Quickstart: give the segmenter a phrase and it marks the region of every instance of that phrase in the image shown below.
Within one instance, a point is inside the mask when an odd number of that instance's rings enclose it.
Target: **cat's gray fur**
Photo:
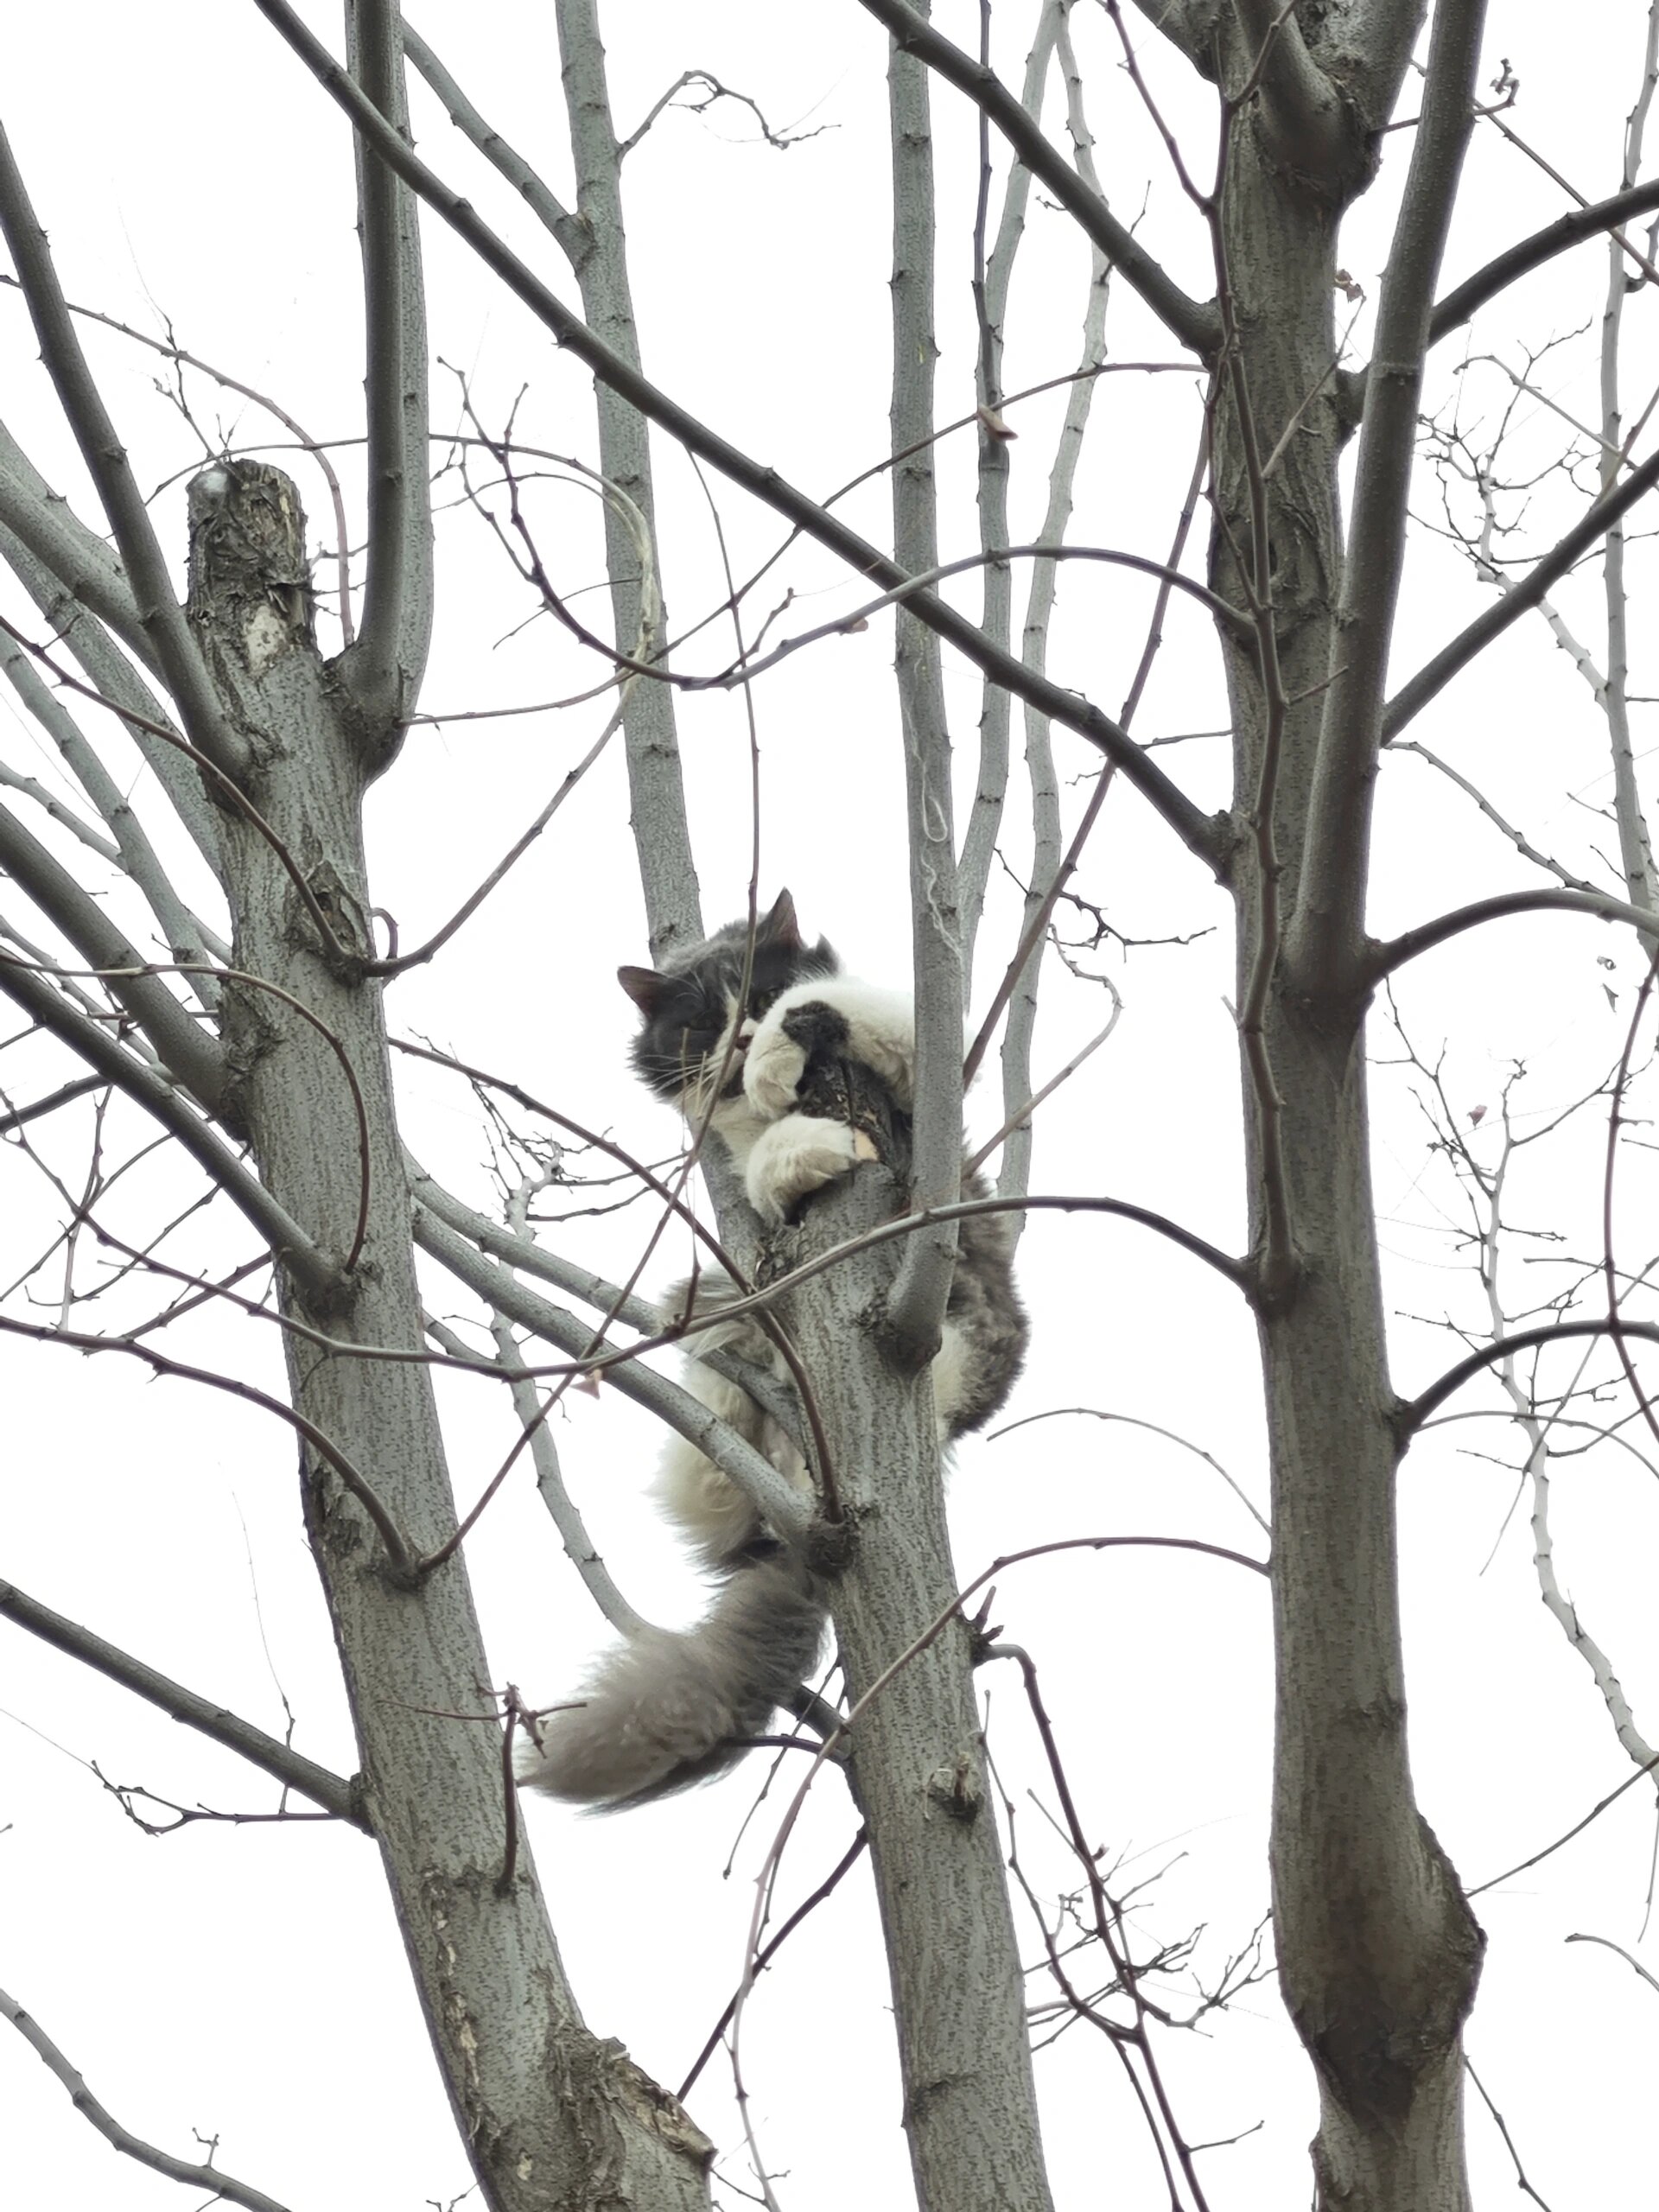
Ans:
[[[609,1808],[643,1802],[709,1778],[735,1761],[815,1664],[827,1612],[818,1578],[765,1530],[749,1502],[684,1439],[671,1438],[664,1455],[658,1495],[721,1585],[709,1613],[687,1632],[646,1629],[599,1662],[578,1703],[549,1714],[520,1762],[520,1782],[560,1797]],[[781,1221],[810,1193],[868,1156],[850,1128],[793,1109],[807,1054],[829,1030],[839,1053],[874,1069],[904,1110],[911,1104],[914,1027],[907,1001],[842,976],[829,944],[805,945],[786,892],[751,931],[747,921],[729,925],[658,970],[623,968],[619,976],[645,1017],[633,1056],[640,1076],[696,1126],[705,1118],[728,1147],[762,1217]],[[1022,1362],[1028,1330],[1012,1278],[1010,1225],[1003,1215],[966,1218],[932,1382],[941,1446],[983,1424],[1004,1402]],[[804,1491],[810,1480],[795,1441],[741,1389],[695,1357],[687,1361],[685,1385]],[[783,1378],[779,1355],[754,1319],[741,1315],[698,1333],[698,1345],[728,1351]],[[715,1311],[734,1295],[729,1278],[715,1269],[697,1281],[694,1310]],[[691,1287],[683,1286],[669,1300],[669,1313],[683,1317]]]

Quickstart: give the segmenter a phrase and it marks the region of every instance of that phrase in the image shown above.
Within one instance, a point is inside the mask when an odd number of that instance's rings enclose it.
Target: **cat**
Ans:
[[[756,924],[733,922],[657,969],[623,966],[618,978],[643,1017],[632,1052],[636,1073],[696,1129],[707,1127],[741,1171],[751,1205],[768,1225],[788,1220],[809,1196],[874,1154],[868,1139],[842,1123],[796,1110],[798,1086],[813,1052],[827,1050],[870,1068],[906,1113],[913,1099],[914,1013],[908,997],[845,976],[829,943],[805,944],[786,891]],[[563,1798],[610,1809],[651,1801],[715,1777],[736,1761],[815,1665],[828,1615],[822,1580],[766,1530],[752,1504],[696,1447],[677,1435],[669,1440],[658,1484],[659,1503],[722,1585],[704,1619],[684,1633],[647,1628],[601,1662],[581,1702],[550,1713],[520,1758],[520,1783]],[[962,1221],[958,1257],[932,1376],[940,1446],[983,1425],[1004,1403],[1022,1364],[1028,1328],[1013,1279],[1011,1220],[995,1213]],[[747,1393],[694,1357],[686,1362],[686,1389],[743,1435],[796,1487],[810,1493],[810,1474],[795,1441]],[[786,1370],[755,1319],[743,1314],[697,1332],[699,1347],[730,1352],[782,1379]],[[724,1271],[711,1270],[670,1297],[671,1318],[717,1312],[738,1294]],[[963,1193],[983,1194],[976,1178]]]

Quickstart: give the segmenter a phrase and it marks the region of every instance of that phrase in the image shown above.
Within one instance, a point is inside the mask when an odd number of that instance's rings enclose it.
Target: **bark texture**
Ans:
[[[1051,2202],[1038,2128],[1021,1975],[974,1693],[969,1630],[958,1617],[904,1665],[893,1665],[950,1605],[957,1586],[946,1524],[930,1378],[900,1364],[887,1317],[899,1250],[892,1241],[814,1278],[791,1293],[781,1315],[808,1357],[844,1509],[845,1528],[830,1532],[831,1605],[849,1692],[854,1702],[883,1682],[852,1731],[850,1779],[868,1831],[892,1983],[904,2088],[904,2116],[921,2212],[1046,2212]],[[906,1207],[908,1131],[866,1070],[842,1065],[822,1104],[808,1091],[807,1110],[845,1113],[849,1092],[857,1125],[875,1131],[882,1157],[811,1202],[798,1229],[772,1239],[767,1264],[781,1274],[830,1245],[871,1229]]]
[[[1335,672],[1344,666],[1344,567],[1336,469],[1344,433],[1334,377],[1337,228],[1341,211],[1370,175],[1363,105],[1386,112],[1403,55],[1398,24],[1378,7],[1351,12],[1341,53],[1335,13],[1297,41],[1296,61],[1341,91],[1296,133],[1297,73],[1235,118],[1219,227],[1230,327],[1215,416],[1215,588],[1242,604],[1252,588],[1272,609],[1255,652],[1224,639],[1236,735],[1235,894],[1244,1028],[1256,986],[1257,1033],[1245,1035],[1244,1085],[1258,1318],[1273,1467],[1277,1727],[1271,1850],[1275,1935],[1284,1999],[1317,2069],[1321,2106],[1314,2164],[1323,2212],[1462,2212],[1469,2201],[1463,2153],[1461,2024],[1473,1999],[1483,1942],[1448,1861],[1416,1808],[1408,1758],[1395,1510],[1399,1445],[1389,1373],[1369,1155],[1363,986],[1352,958],[1334,958],[1316,929],[1305,968],[1286,959]],[[1242,30],[1223,67],[1224,84],[1243,85],[1260,49]],[[1362,79],[1354,58],[1368,29],[1378,62]],[[1378,702],[1343,699],[1334,712],[1366,714]],[[1354,849],[1363,900],[1363,825]],[[1316,122],[1326,149],[1315,162],[1309,136]],[[1285,438],[1272,474],[1262,465]]]
[[[565,1978],[524,1839],[504,1891],[505,1808],[498,1728],[455,1717],[486,1711],[490,1674],[461,1556],[422,1579],[394,1572],[378,1534],[334,1468],[308,1451],[302,1469],[308,1528],[327,1597],[362,1753],[362,1790],[451,2102],[492,2212],[564,2212],[624,2206],[678,2212],[705,2204],[709,2145],[676,2103],[582,2022]],[[346,1271],[365,1191],[354,1096],[332,1044],[272,991],[227,985],[226,1024],[233,1096],[264,1180],[342,1268],[332,1300],[284,1291],[286,1310],[353,1343],[410,1347],[422,1342],[410,1232],[410,1199],[397,1138],[379,986],[322,940],[270,841],[227,808],[224,839],[238,969],[297,997],[327,1027],[351,1066],[367,1123],[367,1211],[360,1257]],[[299,504],[289,480],[258,464],[232,462],[208,471],[192,486],[191,618],[221,697],[250,748],[249,795],[299,868],[341,945],[371,956],[360,800],[385,734],[366,729],[310,638]],[[434,1549],[454,1528],[453,1503],[427,1369],[329,1354],[290,1338],[289,1364],[295,1404],[365,1477],[416,1556]]]

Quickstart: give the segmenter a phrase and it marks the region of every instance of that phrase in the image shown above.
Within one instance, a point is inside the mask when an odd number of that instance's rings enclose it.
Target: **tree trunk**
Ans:
[[[461,1555],[425,1577],[397,1571],[371,1519],[322,1455],[308,1447],[302,1467],[307,1524],[330,1608],[361,1752],[361,1788],[449,2097],[491,2212],[689,2211],[706,2204],[709,2146],[677,2104],[582,2023],[562,1967],[524,1837],[504,1891],[506,1807],[491,1677]],[[238,969],[276,988],[226,985],[234,1111],[249,1135],[263,1179],[342,1266],[337,1298],[321,1312],[282,1285],[284,1317],[345,1343],[411,1349],[423,1340],[379,986],[324,945],[271,841],[227,807],[225,840]],[[367,730],[310,637],[300,506],[289,480],[259,464],[232,462],[208,470],[192,485],[191,611],[220,691],[254,753],[249,794],[346,945],[372,957],[360,826],[365,764],[383,755],[385,733]],[[442,1544],[455,1523],[428,1368],[334,1353],[291,1332],[284,1336],[295,1406],[365,1478],[416,1558]],[[361,1256],[351,1259],[367,1166]],[[327,1034],[299,1018],[280,992],[311,1010]]]
[[[1238,1005],[1247,1010],[1266,931],[1273,980],[1261,1010],[1261,1061],[1243,1053],[1253,1246],[1261,1270],[1257,1306],[1273,1474],[1276,1722],[1272,1859],[1275,1935],[1283,1995],[1319,2075],[1322,2119],[1314,2152],[1320,2207],[1334,2212],[1460,2212],[1469,2203],[1462,2146],[1460,2024],[1472,2001],[1483,1942],[1447,1860],[1415,1808],[1407,1752],[1395,1514],[1397,1457],[1370,1174],[1362,991],[1311,992],[1287,972],[1278,931],[1295,898],[1325,689],[1343,650],[1336,620],[1343,572],[1336,471],[1344,433],[1334,383],[1335,242],[1341,197],[1324,197],[1273,159],[1250,112],[1235,125],[1222,226],[1249,423],[1226,372],[1215,420],[1218,518],[1211,567],[1217,589],[1243,605],[1249,575],[1271,594],[1281,709],[1275,715],[1258,661],[1234,641],[1226,647],[1236,742]],[[1271,848],[1259,836],[1254,810],[1275,737]],[[1300,409],[1277,469],[1265,482],[1251,467],[1272,452]],[[1253,488],[1265,504],[1268,543],[1262,558],[1252,519]]]
[[[893,1987],[904,2089],[904,2116],[921,2212],[1046,2212],[1051,2202],[1039,2134],[1022,1979],[974,1692],[969,1630],[960,1617],[883,1681],[887,1671],[951,1605],[957,1586],[949,1544],[929,1373],[905,1373],[887,1354],[888,1297],[901,1262],[900,1240],[878,1246],[797,1287],[780,1316],[807,1354],[844,1510],[845,1561],[831,1580],[834,1621],[851,1700],[881,1685],[851,1729],[851,1782],[867,1823]],[[811,1202],[801,1227],[770,1241],[768,1267],[777,1274],[904,1211],[909,1130],[866,1070],[846,1065],[836,1072],[854,1095],[855,1122],[882,1127],[881,1157]],[[810,1110],[843,1113],[846,1107],[805,1095]]]

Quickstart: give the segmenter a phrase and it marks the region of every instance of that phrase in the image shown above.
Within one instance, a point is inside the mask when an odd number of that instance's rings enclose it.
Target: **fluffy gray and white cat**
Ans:
[[[550,1713],[520,1760],[520,1783],[565,1799],[611,1808],[646,1802],[712,1777],[735,1761],[816,1663],[827,1613],[821,1580],[766,1529],[750,1503],[693,1446],[677,1435],[666,1448],[657,1491],[664,1510],[722,1583],[706,1617],[683,1633],[649,1628],[600,1662],[578,1704]],[[750,1202],[768,1224],[783,1222],[806,1197],[871,1155],[868,1141],[846,1124],[797,1110],[798,1088],[813,1053],[827,1050],[870,1068],[906,1112],[913,1092],[913,1009],[907,996],[844,976],[828,943],[805,944],[786,891],[754,927],[733,922],[658,969],[622,967],[618,976],[644,1018],[632,1054],[639,1076],[696,1128],[706,1122],[743,1173]],[[1028,1327],[1013,1281],[1007,1219],[992,1215],[965,1219],[932,1382],[941,1446],[983,1424],[1004,1402],[1022,1363]],[[741,1390],[694,1357],[686,1362],[685,1387],[747,1439],[795,1486],[810,1491],[808,1470],[793,1440]],[[781,1377],[782,1362],[754,1319],[743,1315],[698,1332],[699,1346],[729,1351]],[[716,1311],[736,1294],[718,1269],[698,1279],[694,1310]],[[668,1311],[683,1316],[690,1291],[682,1286]]]

